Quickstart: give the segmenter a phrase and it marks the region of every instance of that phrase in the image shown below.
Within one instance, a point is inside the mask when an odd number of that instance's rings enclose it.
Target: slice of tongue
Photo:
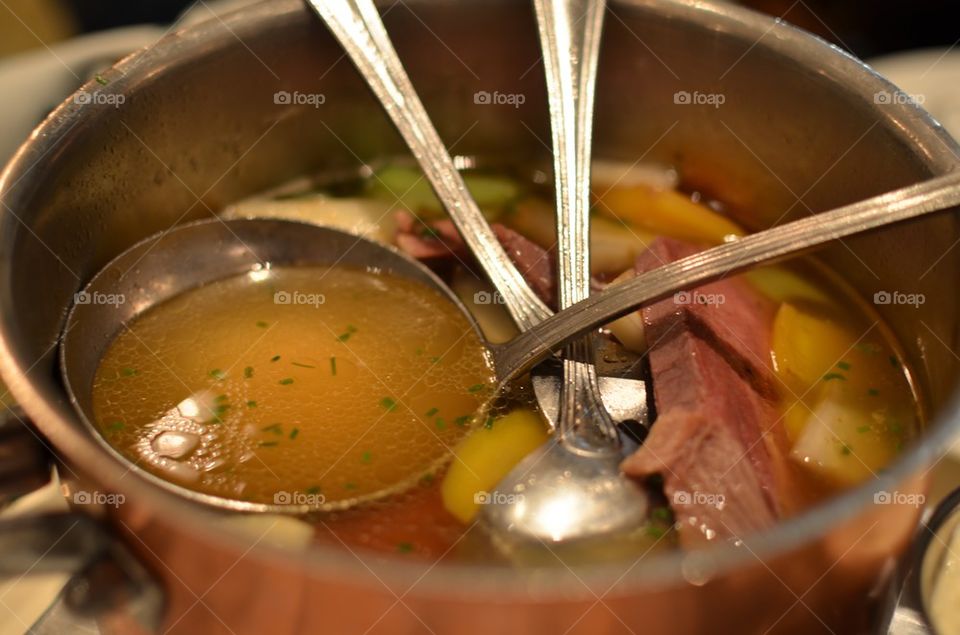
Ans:
[[[621,465],[627,474],[641,478],[659,473],[679,524],[680,541],[686,547],[694,547],[718,540],[737,539],[771,526],[790,506],[785,437],[777,404],[777,383],[770,358],[770,333],[775,306],[741,279],[722,280],[642,309],[658,416],[645,443]],[[670,239],[658,239],[637,260],[638,273],[697,252],[699,247]]]

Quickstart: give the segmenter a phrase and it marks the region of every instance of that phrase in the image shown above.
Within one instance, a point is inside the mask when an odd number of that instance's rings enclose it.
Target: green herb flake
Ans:
[[[441,417],[437,417],[435,421],[435,425],[438,430],[443,430],[446,428],[446,424],[443,418]]]
[[[291,362],[292,365],[298,367],[310,369],[314,369],[315,367],[316,366],[295,362]]]
[[[672,521],[672,514],[669,508],[665,507],[655,507],[651,512],[651,517],[656,520],[668,523]]]
[[[281,358],[281,356],[280,355],[276,355],[270,359],[270,362],[276,362],[280,360]]]
[[[825,375],[824,374],[823,381],[827,381],[836,380],[846,381],[847,378],[843,374],[837,373],[832,372]]]
[[[110,82],[100,74],[96,74],[94,78],[97,83],[101,85],[106,85]]]
[[[485,388],[483,384],[476,384],[474,385],[473,385],[468,388],[468,392],[472,393],[476,393],[481,391]]]
[[[361,461],[363,464],[367,464],[371,463],[372,459],[372,455],[370,451],[366,451],[362,453],[361,457]]]
[[[420,484],[424,486],[429,486],[434,482],[435,478],[434,473],[426,473],[421,476],[419,480]]]
[[[841,446],[841,453],[846,456],[850,455],[852,452],[852,447],[846,443],[842,443]]]
[[[428,239],[438,239],[440,236],[439,232],[433,227],[428,225],[424,225],[420,231],[421,236]]]
[[[357,332],[357,328],[352,325],[348,325],[345,332],[337,336],[337,340],[341,342],[346,342],[351,336]]]
[[[440,362],[441,358],[437,356],[433,356],[429,358],[431,363],[434,364],[436,364]]]
[[[111,432],[116,432],[120,431],[124,429],[125,425],[122,421],[116,421],[111,423],[107,425],[107,430]]]
[[[891,355],[888,359],[889,359],[890,363],[893,368],[898,369],[900,368],[900,363],[896,356]]]
[[[217,369],[213,369],[209,371],[209,376],[219,381],[222,380],[226,377],[226,373],[218,368]]]
[[[493,425],[494,425],[495,419],[493,416],[489,416],[486,420],[483,425],[484,428],[488,429],[492,429]]]
[[[258,403],[254,400],[247,400],[246,404],[248,408],[256,408]]]
[[[230,408],[229,404],[224,403],[216,406],[212,411],[214,416],[218,421],[222,420],[223,416]]]
[[[121,376],[126,377],[132,377],[138,375],[138,370],[131,368],[123,368],[120,372]]]
[[[424,352],[423,348],[419,347],[415,349],[415,355],[418,356],[422,356],[423,352]]]
[[[330,367],[332,377],[337,375],[337,362],[336,357],[331,357],[330,360]]]
[[[413,545],[408,542],[400,542],[397,546],[397,551],[401,553],[411,553],[414,549]]]
[[[664,536],[666,532],[665,529],[655,524],[648,524],[645,528],[645,533],[650,537],[658,540]]]
[[[848,362],[842,361],[841,361],[836,364],[836,366],[842,370],[846,371],[850,370],[851,366]]]
[[[352,482],[346,482],[343,487],[348,490],[352,490],[356,489],[356,484]]]
[[[299,433],[299,429],[295,427],[290,431],[289,438],[292,440],[296,439]]]
[[[466,425],[470,420],[470,415],[464,415],[457,417],[454,421],[455,425],[462,427]]]
[[[397,406],[396,401],[389,397],[384,397],[379,402],[382,407],[389,412],[391,412],[395,410]]]
[[[219,394],[215,399],[215,403],[219,404],[224,403],[228,401],[228,396],[225,394]]]
[[[319,486],[312,486],[308,488],[304,491],[309,495],[315,495],[320,493],[321,491],[321,487]]]
[[[868,354],[876,354],[880,352],[880,347],[874,343],[868,342],[862,342],[854,345],[855,350]]]
[[[259,447],[274,447],[278,445],[278,442],[274,441],[265,441],[259,443]]]
[[[262,431],[267,432],[272,432],[277,435],[283,435],[282,427],[280,423],[275,423],[261,428]]]
[[[294,379],[289,377],[287,378],[280,379],[278,383],[281,385],[289,385],[294,383]]]
[[[862,425],[856,428],[858,433],[863,434],[867,433],[871,431],[871,426],[867,425]]]
[[[254,373],[254,370],[252,366],[248,366],[244,368],[244,377],[248,379],[253,377]]]
[[[894,422],[887,425],[888,429],[892,434],[899,435],[903,432],[902,427],[898,422]]]
[[[257,321],[255,325],[259,328],[268,328],[269,324],[267,322],[263,321]]]
[[[439,411],[436,407],[432,407],[425,413],[425,417],[431,417],[437,414]]]

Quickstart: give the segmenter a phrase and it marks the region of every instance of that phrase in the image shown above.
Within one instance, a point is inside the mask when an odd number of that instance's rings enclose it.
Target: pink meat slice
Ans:
[[[456,258],[467,260],[469,253],[459,233],[451,221],[446,219],[425,223],[405,212],[397,212],[396,245],[412,257],[426,261],[441,259]],[[551,254],[520,234],[498,223],[492,223],[491,227],[496,237],[528,284],[543,301],[552,306],[555,298],[555,263]]]
[[[637,452],[623,461],[624,472],[637,478],[660,474],[680,528],[681,544],[691,548],[717,540],[737,539],[773,525],[791,505],[787,501],[789,489],[784,437],[776,401],[776,382],[769,356],[773,305],[741,279],[731,279],[699,287],[695,293],[658,302],[642,310],[649,346],[649,359],[658,416],[647,439]],[[637,269],[641,272],[696,252],[698,247],[670,239],[658,239],[637,261]]]

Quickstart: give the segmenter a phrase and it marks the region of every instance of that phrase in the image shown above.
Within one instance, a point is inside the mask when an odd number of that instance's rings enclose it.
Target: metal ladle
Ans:
[[[131,463],[105,441],[93,426],[92,389],[95,372],[106,350],[121,328],[149,308],[198,286],[260,268],[267,262],[277,265],[334,265],[379,268],[435,288],[469,316],[468,310],[439,278],[419,263],[396,250],[337,230],[289,221],[257,219],[224,221],[208,220],[181,226],[136,244],[108,264],[85,287],[86,294],[124,294],[124,304],[75,304],[67,318],[60,354],[61,370],[71,402],[89,429],[114,456],[148,479],[193,500],[228,509],[301,514],[314,509],[251,503],[197,493],[157,477]],[[795,256],[841,238],[960,205],[960,170],[911,186],[738,239],[663,266],[598,293],[550,317],[504,345],[489,346],[498,381],[504,383],[516,379],[550,354],[591,331],[637,308],[728,275]]]
[[[500,544],[580,541],[601,535],[606,542],[635,534],[643,525],[649,508],[647,495],[640,485],[620,471],[621,445],[616,426],[601,402],[595,367],[593,342],[589,336],[569,344],[564,355],[559,426],[553,439],[524,459],[497,486],[498,491],[514,496],[495,496],[482,508],[480,518]],[[561,310],[589,297],[589,178],[595,78],[605,6],[604,0],[534,0],[546,72],[552,131],[557,212],[559,305]]]

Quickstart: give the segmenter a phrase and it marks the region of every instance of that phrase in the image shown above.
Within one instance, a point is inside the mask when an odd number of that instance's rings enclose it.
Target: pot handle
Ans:
[[[146,632],[159,631],[164,609],[164,594],[161,586],[125,545],[114,535],[106,524],[85,513],[71,511],[28,515],[0,520],[0,579],[16,580],[33,574],[59,572],[70,576],[52,607],[30,628],[30,633],[59,633],[65,628],[75,629],[80,624],[92,626],[95,633],[97,619],[122,613],[131,618]],[[13,407],[0,420],[0,505],[49,483],[53,459],[21,411]]]

